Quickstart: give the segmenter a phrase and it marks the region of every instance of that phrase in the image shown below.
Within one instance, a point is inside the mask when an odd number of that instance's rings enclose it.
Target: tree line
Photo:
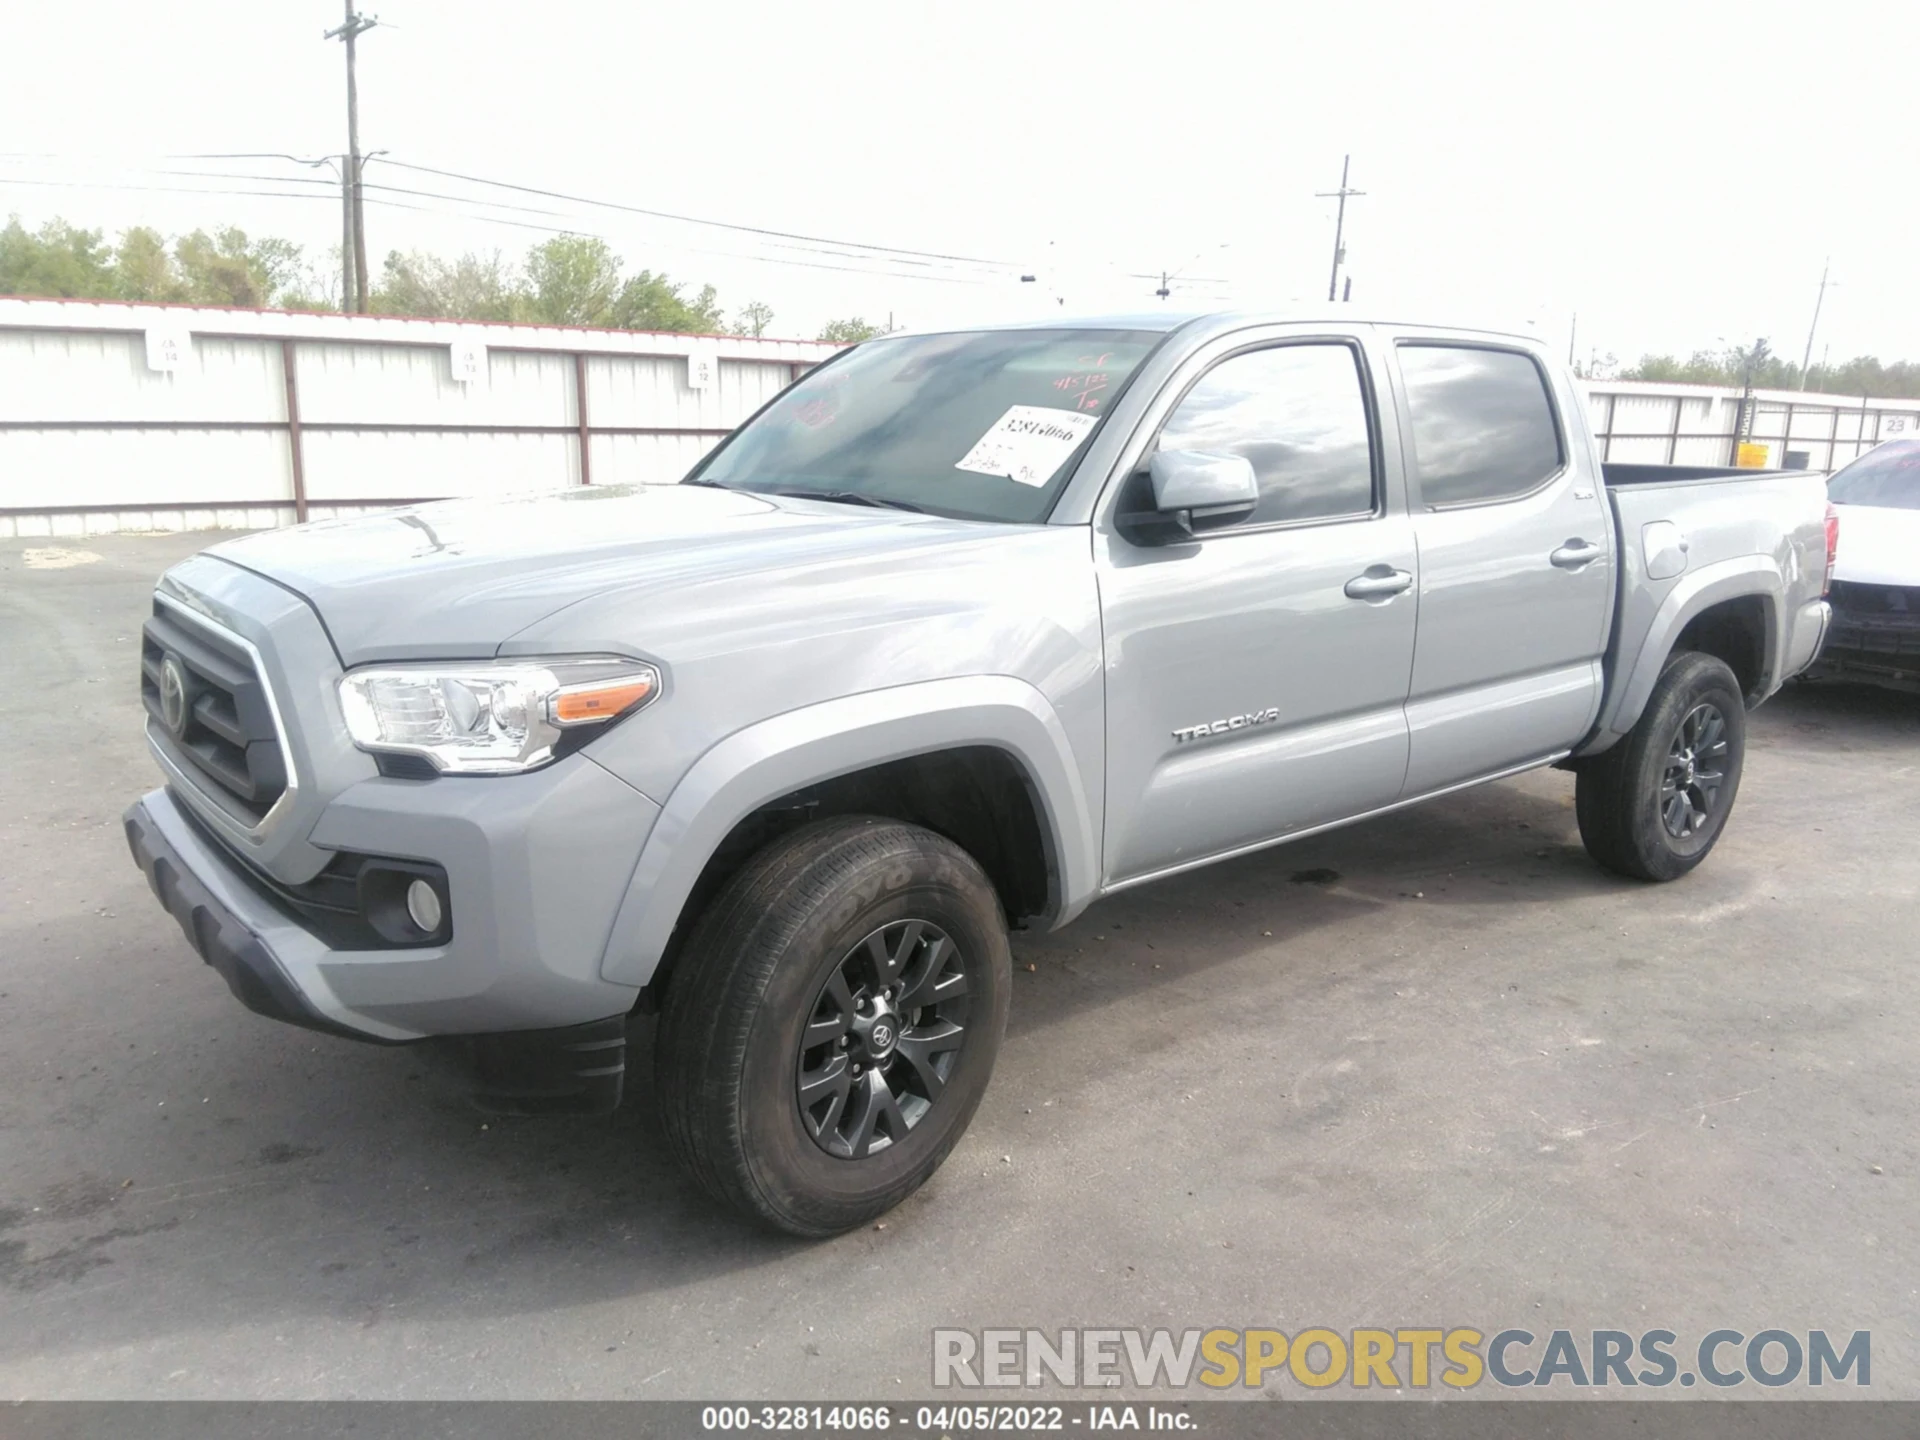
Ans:
[[[649,268],[630,271],[604,240],[561,234],[534,246],[517,262],[500,251],[470,252],[451,260],[423,251],[389,252],[369,293],[370,311],[386,315],[715,334],[763,335],[775,316],[771,307],[755,299],[727,318],[712,284],[693,289]],[[338,311],[338,250],[327,265],[314,265],[301,245],[276,237],[255,238],[231,225],[170,238],[147,226],[131,227],[115,240],[56,218],[30,232],[15,215],[0,232],[0,295],[159,302],[318,312]],[[881,333],[883,328],[852,316],[829,323],[818,338],[847,344]]]
[[[621,257],[599,238],[561,234],[534,246],[518,261],[497,250],[445,258],[425,251],[390,252],[370,290],[370,309],[386,315],[697,333],[765,334],[775,314],[762,300],[749,301],[728,318],[712,284],[693,288],[647,268],[628,272]],[[275,237],[254,238],[233,225],[168,238],[149,226],[131,227],[110,242],[102,231],[82,229],[56,218],[29,232],[15,215],[0,232],[0,295],[164,302],[333,313],[338,307],[338,250],[317,266],[295,242]],[[1749,346],[1695,351],[1684,361],[1671,354],[1648,354],[1623,370],[1611,354],[1574,367],[1586,377],[1799,390],[1800,366],[1774,353],[1764,338]],[[1879,398],[1920,398],[1920,363],[1859,356],[1839,364],[1809,366],[1808,391]],[[830,321],[818,335],[822,341],[856,344],[888,329],[856,316]]]
[[[1859,356],[1838,364],[1816,363],[1807,368],[1805,386],[1801,384],[1801,366],[1773,352],[1766,337],[1749,345],[1713,350],[1695,350],[1685,361],[1669,354],[1644,354],[1636,365],[1620,370],[1612,355],[1575,368],[1591,378],[1691,383],[1759,389],[1794,390],[1876,398],[1920,398],[1920,361],[1884,362],[1874,356]]]

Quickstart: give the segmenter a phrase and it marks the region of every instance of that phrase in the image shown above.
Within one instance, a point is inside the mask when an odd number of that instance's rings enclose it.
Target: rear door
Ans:
[[[1409,762],[1404,795],[1415,796],[1564,752],[1581,739],[1597,714],[1603,686],[1602,662],[1615,588],[1613,527],[1573,393],[1556,391],[1554,374],[1526,344],[1402,332],[1393,338],[1414,536],[1419,550],[1419,629],[1408,704]]]
[[[1398,441],[1382,417],[1385,381],[1358,335],[1270,329],[1227,336],[1203,348],[1170,380],[1137,432],[1094,528],[1105,637],[1108,764],[1105,870],[1108,884],[1141,878],[1389,804],[1399,793],[1408,755],[1404,704],[1413,655],[1416,565],[1412,531],[1402,497]],[[1261,481],[1261,504],[1246,523],[1175,544],[1137,545],[1112,523],[1116,509],[1151,508],[1145,468],[1157,447],[1246,456]]]

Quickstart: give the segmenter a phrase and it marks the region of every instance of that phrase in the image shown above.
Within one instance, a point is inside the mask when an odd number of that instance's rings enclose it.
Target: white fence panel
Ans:
[[[391,503],[559,487],[577,481],[577,437],[563,434],[362,431],[305,431],[306,492],[310,503],[367,501]]]
[[[291,461],[284,433],[265,429],[199,429],[185,427],[167,430],[112,429],[0,431],[0,513],[16,509],[49,510],[70,507],[77,513],[102,507],[207,506],[273,502],[291,494]],[[74,505],[75,482],[84,483],[85,506]]]
[[[648,435],[596,434],[592,438],[591,465],[595,484],[675,484],[698,460],[720,440],[716,437],[693,435]]]
[[[817,343],[393,319],[0,298],[0,534],[78,534],[117,529],[271,526],[417,499],[503,493],[578,483],[673,483],[725,433],[837,347]],[[150,328],[186,338],[175,369],[151,369],[147,341]],[[689,356],[718,360],[707,386],[690,385]],[[482,349],[476,374],[455,375],[454,354]]]
[[[283,417],[284,393],[277,353],[256,342],[209,337],[194,344],[181,369],[170,373],[147,369],[143,334],[70,333],[0,329],[0,420],[155,422],[174,423],[188,419],[276,421]]]
[[[301,342],[297,347],[298,394],[303,424],[391,425],[476,424],[507,426],[556,426],[576,423],[571,397],[572,361],[568,355],[490,350],[482,377],[468,385],[452,379],[449,349],[440,347]]]
[[[713,384],[700,391],[688,386],[688,364],[682,357],[597,357],[587,360],[588,410],[594,427],[667,427],[712,430],[723,434],[791,383],[792,366],[722,359]]]

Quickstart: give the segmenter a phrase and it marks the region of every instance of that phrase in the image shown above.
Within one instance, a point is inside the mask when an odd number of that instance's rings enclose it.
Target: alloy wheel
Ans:
[[[1726,720],[1717,705],[1703,702],[1689,710],[1674,734],[1660,782],[1659,803],[1663,823],[1670,837],[1683,840],[1695,838],[1714,818],[1726,776],[1729,747]]]
[[[829,975],[816,998],[800,1041],[797,1063],[797,1095],[803,1123],[817,1145],[838,1158],[858,1160],[903,1140],[939,1101],[967,1036],[969,978],[966,958],[945,931],[925,920],[902,920],[880,927],[850,949]]]

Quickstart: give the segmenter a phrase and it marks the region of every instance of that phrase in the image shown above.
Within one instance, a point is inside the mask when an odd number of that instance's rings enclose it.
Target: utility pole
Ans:
[[[342,238],[340,252],[342,288],[340,302],[341,314],[352,313],[354,308],[353,227],[353,201],[346,156],[324,156],[314,160],[289,155],[282,157],[313,168],[327,167],[337,175],[341,184],[342,210]]]
[[[1204,246],[1173,272],[1162,270],[1160,278],[1160,285],[1153,294],[1164,301],[1171,296],[1171,282],[1182,277],[1184,273],[1212,250],[1229,248],[1229,242],[1223,242],[1216,246]]]
[[[1803,392],[1807,389],[1811,352],[1825,291],[1829,284],[1830,256],[1823,264],[1823,270],[1803,360],[1798,388]]]
[[[364,314],[368,307],[368,273],[366,253],[362,175],[363,158],[359,148],[357,118],[356,37],[379,24],[377,18],[356,15],[352,0],[344,0],[344,21],[342,26],[327,32],[324,38],[343,40],[346,54],[349,152],[346,161],[345,182],[350,194],[354,310]]]
[[[340,174],[342,198],[342,232],[341,255],[342,276],[341,313],[346,314],[354,312],[355,286],[354,256],[356,252],[353,236],[354,204],[348,157],[341,156]]]
[[[1328,295],[1329,303],[1337,299],[1340,266],[1344,258],[1343,237],[1345,203],[1349,196],[1360,196],[1366,193],[1349,188],[1348,181],[1350,159],[1349,155],[1343,157],[1342,177],[1339,191],[1333,192],[1316,192],[1316,198],[1339,198],[1333,256]]]

